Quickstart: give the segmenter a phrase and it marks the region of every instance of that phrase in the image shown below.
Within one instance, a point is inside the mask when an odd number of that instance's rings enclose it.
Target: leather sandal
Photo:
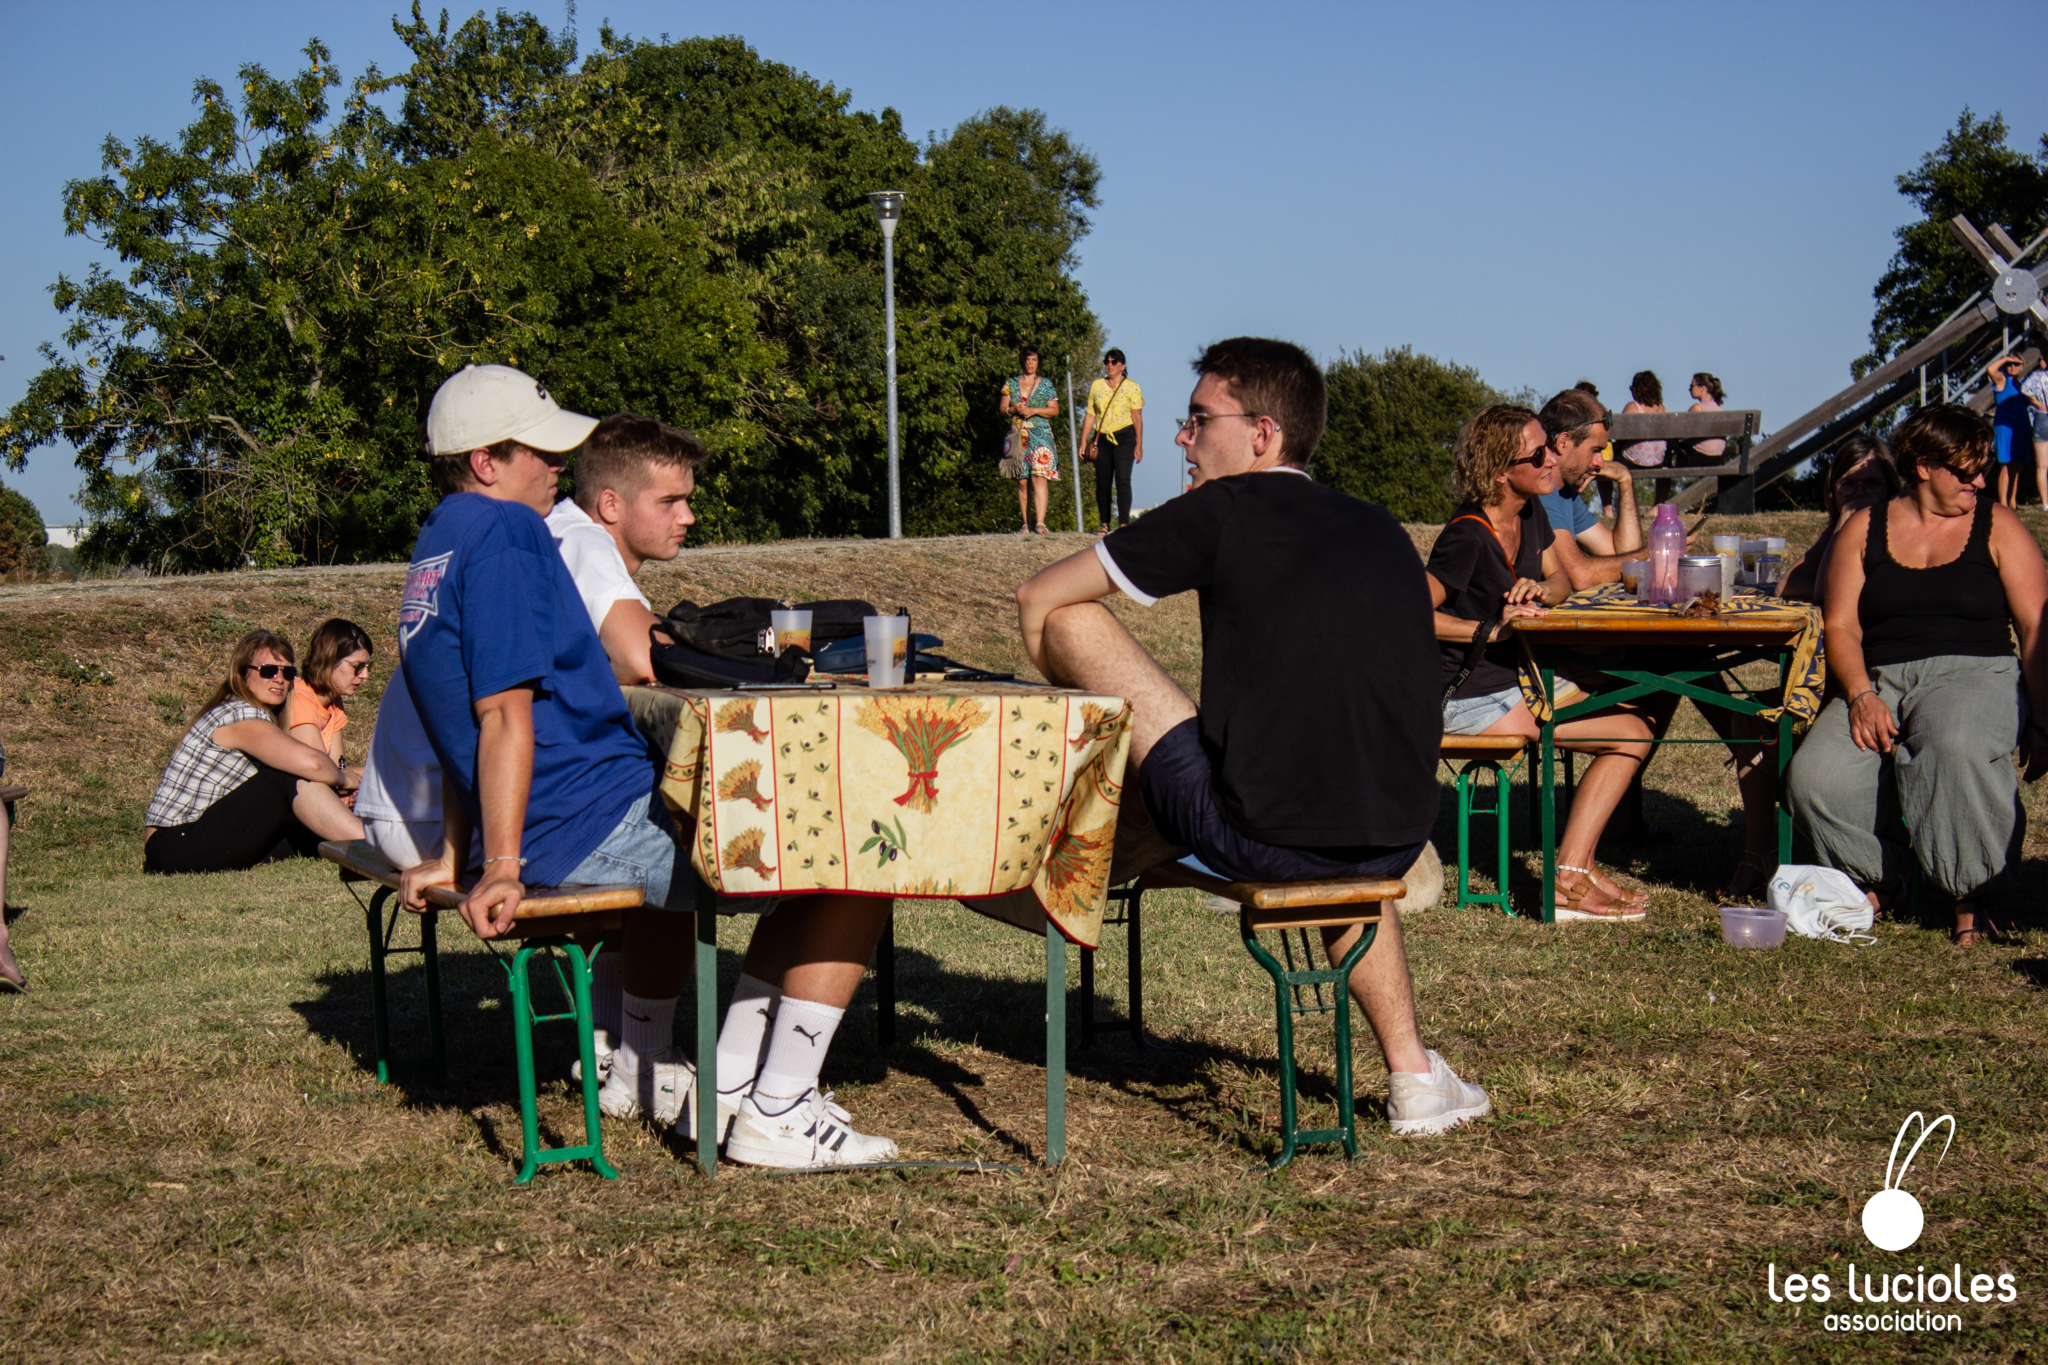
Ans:
[[[1560,876],[1556,883],[1557,900],[1554,905],[1554,918],[1560,921],[1575,920],[1618,922],[1642,920],[1646,915],[1646,908],[1632,901],[1611,896],[1599,887],[1594,877],[1587,869],[1559,866],[1559,872],[1570,876]],[[1586,904],[1595,897],[1607,903],[1603,906]]]
[[[1955,907],[1955,925],[1950,932],[1951,942],[1957,946],[1966,947],[1976,946],[2002,935],[1996,923],[1970,898],[1958,898]],[[1966,916],[1972,921],[1967,926],[1962,923]]]
[[[1048,528],[1045,522],[1041,521],[1036,524],[1036,534],[1045,535],[1049,533]]]
[[[1558,870],[1568,872],[1581,872],[1589,876],[1601,893],[1610,899],[1639,907],[1646,907],[1650,899],[1649,894],[1623,887],[1617,883],[1595,864],[1581,868],[1560,864]]]

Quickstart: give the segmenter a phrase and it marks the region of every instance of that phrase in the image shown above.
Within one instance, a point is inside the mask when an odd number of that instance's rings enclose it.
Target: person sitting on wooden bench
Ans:
[[[1430,602],[1420,560],[1405,532],[1384,510],[1313,482],[1306,468],[1326,425],[1324,375],[1308,355],[1285,341],[1237,337],[1211,345],[1194,364],[1198,379],[1177,438],[1195,475],[1191,491],[1028,580],[1016,592],[1025,649],[1049,681],[1129,699],[1134,711],[1127,790],[1140,796],[1121,808],[1116,881],[1191,850],[1224,878],[1255,882],[1402,877],[1426,847],[1437,808],[1438,691]],[[1388,1118],[1398,1134],[1439,1133],[1491,1112],[1484,1089],[1464,1081],[1420,1037],[1398,915],[1387,906],[1376,937],[1348,983],[1374,1029],[1391,1073]],[[1142,606],[1190,588],[1198,593],[1203,629],[1202,708],[1196,706],[1099,601],[1118,589]],[[1331,961],[1338,962],[1360,929],[1324,933]]]
[[[532,377],[504,366],[471,366],[444,382],[429,411],[427,452],[442,500],[420,530],[400,611],[401,673],[443,772],[443,835],[437,856],[405,873],[401,895],[416,907],[426,886],[453,883],[468,864],[472,827],[482,827],[481,871],[460,909],[480,938],[508,931],[526,885],[639,882],[647,905],[624,918],[624,1024],[601,1102],[610,1113],[643,1111],[694,1134],[695,1069],[672,1050],[673,1010],[696,940],[687,856],[655,787],[658,762],[632,721],[608,658],[542,518],[552,507],[563,453],[584,444],[596,420],[563,411]],[[752,1164],[793,1167],[863,1164],[895,1158],[895,1143],[860,1133],[815,1085],[824,1052],[880,933],[888,903],[861,901],[850,910],[802,897],[786,902],[759,957],[783,990],[761,1068],[737,1067],[753,1084],[728,1111],[727,1156]],[[755,999],[734,1011],[761,1020],[764,1006]]]

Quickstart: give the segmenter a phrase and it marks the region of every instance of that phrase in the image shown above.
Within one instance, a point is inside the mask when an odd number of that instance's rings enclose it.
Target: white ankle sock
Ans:
[[[616,1047],[621,1035],[622,952],[608,948],[598,955],[592,967],[591,994],[594,1030],[602,1032],[611,1045]]]
[[[786,996],[782,1000],[770,1028],[767,1053],[756,1081],[756,1095],[766,1097],[772,1107],[785,1108],[816,1086],[827,1051],[845,1010]]]
[[[621,991],[622,1032],[614,1055],[613,1070],[636,1076],[644,1069],[643,1060],[669,1047],[673,1038],[673,1021],[677,997],[661,1000],[647,999]]]
[[[721,1094],[735,1094],[752,1085],[766,1055],[770,1028],[782,997],[780,989],[747,974],[741,974],[735,987],[717,1044],[718,1085]]]

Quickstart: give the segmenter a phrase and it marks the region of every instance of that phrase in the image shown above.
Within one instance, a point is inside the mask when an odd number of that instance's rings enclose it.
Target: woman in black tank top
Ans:
[[[1965,407],[1941,404],[1920,409],[1901,426],[1892,444],[1905,494],[1852,517],[1841,529],[1822,584],[1828,670],[1837,691],[1802,744],[1790,770],[1790,801],[1824,861],[1856,877],[1879,910],[1887,909],[1910,855],[1926,876],[1956,899],[1956,941],[1969,944],[1979,938],[1978,902],[2001,878],[2024,829],[2011,753],[2019,747],[2029,782],[2048,767],[2048,637],[2040,629],[2048,598],[2048,569],[2031,534],[1983,490],[1992,444],[1989,425]],[[1911,839],[1911,851],[1884,838],[1901,818]]]

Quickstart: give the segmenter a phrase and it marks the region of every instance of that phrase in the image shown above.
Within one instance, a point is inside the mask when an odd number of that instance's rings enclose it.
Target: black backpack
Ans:
[[[676,642],[670,645],[656,637],[651,640],[650,660],[658,681],[676,686],[713,688],[805,681],[811,669],[810,655],[793,647],[776,656],[761,649],[771,625],[770,612],[782,606],[778,600],[761,597],[739,597],[703,606],[687,601],[677,603],[655,629],[665,632]],[[871,603],[847,599],[799,604],[812,613],[812,653],[844,638],[863,636],[863,617],[879,614]]]

